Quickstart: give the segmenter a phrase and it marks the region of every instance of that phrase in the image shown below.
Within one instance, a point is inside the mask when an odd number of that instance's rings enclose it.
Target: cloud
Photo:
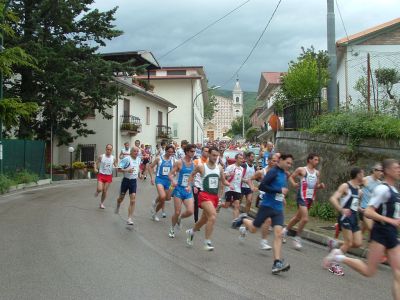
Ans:
[[[130,0],[97,0],[93,6],[102,10],[110,9],[115,6],[119,6],[116,16],[116,26],[124,31],[124,35],[108,43],[102,52],[138,50],[143,49],[150,50],[158,58],[192,35],[245,1],[243,0],[169,0],[165,1],[157,0],[136,1]],[[228,80],[238,68],[248,54],[263,29],[278,1],[266,0],[252,0],[241,8],[188,43],[176,50],[160,61],[163,66],[201,65],[205,67],[211,85],[220,85]],[[261,71],[286,71],[289,62],[298,56],[301,46],[308,47],[312,45],[317,49],[326,49],[326,1],[316,0],[282,0],[282,3],[259,45],[239,74],[242,88],[249,91],[257,91]],[[349,35],[398,17],[400,5],[399,0],[338,0],[339,5],[346,28]],[[345,34],[335,5],[336,21],[336,39],[343,38]],[[234,80],[223,88],[233,89]]]

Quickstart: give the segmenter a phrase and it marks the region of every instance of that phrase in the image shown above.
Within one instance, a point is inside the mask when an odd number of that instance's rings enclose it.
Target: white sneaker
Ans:
[[[272,249],[272,247],[268,244],[268,240],[264,239],[261,239],[260,244],[260,249],[263,250],[267,250],[267,251]]]
[[[193,245],[193,241],[194,235],[193,229],[189,229],[185,231],[187,232],[186,233],[187,237],[186,242],[188,246],[192,246]]]
[[[156,214],[157,213],[153,213],[151,217],[153,221],[157,222],[161,221],[160,220]]]
[[[175,234],[174,229],[171,225],[171,227],[169,231],[169,237],[171,238],[175,238]]]
[[[331,266],[331,263],[335,261],[335,256],[338,255],[343,255],[343,252],[339,249],[333,249],[323,260],[323,267],[327,269]]]
[[[205,242],[204,240],[204,250],[208,251],[212,251],[214,250],[214,246],[212,244],[210,240],[206,240]]]
[[[286,243],[287,241],[287,236],[288,230],[285,228],[287,227],[283,228],[282,233],[282,243]]]
[[[243,242],[245,239],[247,234],[247,230],[245,226],[241,226],[239,229],[240,234],[239,239],[239,240]]]
[[[100,203],[99,209],[100,208],[101,209],[105,209],[105,207],[103,203]]]
[[[131,218],[128,218],[127,220],[127,224],[130,225],[134,225],[134,224]]]
[[[293,238],[293,247],[297,250],[303,249],[302,248],[302,241],[301,237],[297,236]]]

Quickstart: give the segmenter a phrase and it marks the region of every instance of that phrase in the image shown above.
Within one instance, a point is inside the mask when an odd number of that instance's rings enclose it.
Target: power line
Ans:
[[[249,0],[247,0],[220,18],[213,22],[208,25],[199,31],[176,46],[158,58],[161,59],[167,56],[171,53],[185,44],[199,35],[203,32],[231,14],[249,2],[251,1]]]
[[[279,0],[272,14],[262,32],[249,53],[245,59],[239,67],[233,74],[226,82],[221,85],[224,86],[228,83],[236,76],[238,76],[239,71],[241,70],[252,54],[258,45],[263,36],[270,24],[276,12],[279,7],[282,0]]]
[[[335,0],[336,6],[338,10],[342,25],[344,29],[347,39],[347,41],[349,41],[349,37],[344,21],[342,17],[342,16],[338,2],[338,0]]]

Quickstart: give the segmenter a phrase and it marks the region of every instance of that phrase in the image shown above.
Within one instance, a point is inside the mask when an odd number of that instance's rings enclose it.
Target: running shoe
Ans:
[[[288,231],[286,227],[284,229],[283,227],[282,234],[282,243],[286,243],[287,241],[287,237]]]
[[[272,274],[274,274],[275,275],[280,273],[281,272],[285,272],[289,270],[290,269],[290,265],[284,262],[284,260],[278,260],[274,262],[272,269]]]
[[[128,218],[127,221],[127,225],[134,225],[134,224],[131,218]]]
[[[105,209],[105,207],[103,203],[100,203],[99,209],[100,208],[101,209]]]
[[[205,241],[204,244],[204,250],[208,251],[212,251],[214,250],[214,246],[213,246],[211,241],[209,240],[207,241]]]
[[[160,220],[156,214],[157,213],[153,213],[151,217],[153,221],[157,222],[161,221]]]
[[[171,238],[175,238],[175,233],[173,228],[172,225],[169,231],[169,237]]]
[[[302,248],[302,241],[301,237],[297,236],[293,238],[293,247],[297,250],[303,249]]]
[[[267,250],[267,251],[272,249],[272,247],[268,244],[268,240],[264,239],[261,239],[260,244],[260,249],[263,250]]]
[[[165,212],[163,210],[162,214],[162,218],[166,218],[167,216]]]
[[[240,227],[243,223],[243,221],[246,217],[247,219],[247,214],[245,213],[241,214],[240,214],[238,218],[235,218],[232,222],[232,223],[231,227],[235,229]]]
[[[244,241],[246,237],[247,233],[247,230],[245,226],[241,226],[239,229],[240,234],[239,239],[240,241]]]
[[[118,203],[115,209],[115,214],[119,214],[120,205]]]
[[[343,268],[338,264],[336,263],[332,263],[330,267],[329,266],[328,270],[335,275],[339,276],[343,276],[344,274]]]
[[[147,178],[146,174],[144,177],[144,180],[148,179]]]
[[[338,255],[343,255],[342,251],[339,249],[333,249],[323,260],[323,267],[327,269],[328,269],[335,260],[335,256]]]
[[[187,237],[186,242],[188,246],[192,246],[193,245],[193,241],[194,235],[193,229],[189,229],[185,231],[187,232],[186,233]]]
[[[329,251],[331,251],[336,248],[338,247],[338,242],[334,239],[328,239],[327,246],[328,244]]]

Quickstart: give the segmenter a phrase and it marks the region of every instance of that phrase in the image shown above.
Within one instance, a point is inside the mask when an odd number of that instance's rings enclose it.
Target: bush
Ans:
[[[350,138],[350,147],[353,148],[359,145],[362,140],[368,138],[391,139],[400,139],[400,119],[377,113],[357,111],[345,111],[347,112],[332,113],[321,116],[314,121],[312,127],[306,131],[308,131],[313,133],[340,135]]]
[[[10,179],[4,175],[1,174],[0,177],[0,193],[2,193],[2,194],[8,191],[11,186],[15,185],[15,183]]]
[[[29,172],[30,171],[24,170],[19,172],[18,172],[10,176],[11,180],[18,184],[26,183],[37,182],[39,181],[39,177],[37,174]]]
[[[335,210],[332,206],[331,204],[326,201],[316,201],[311,207],[309,211],[309,215],[313,217],[317,217],[323,220],[332,221],[336,219],[337,214]]]
[[[73,169],[84,169],[86,166],[84,162],[77,161],[72,164]]]

